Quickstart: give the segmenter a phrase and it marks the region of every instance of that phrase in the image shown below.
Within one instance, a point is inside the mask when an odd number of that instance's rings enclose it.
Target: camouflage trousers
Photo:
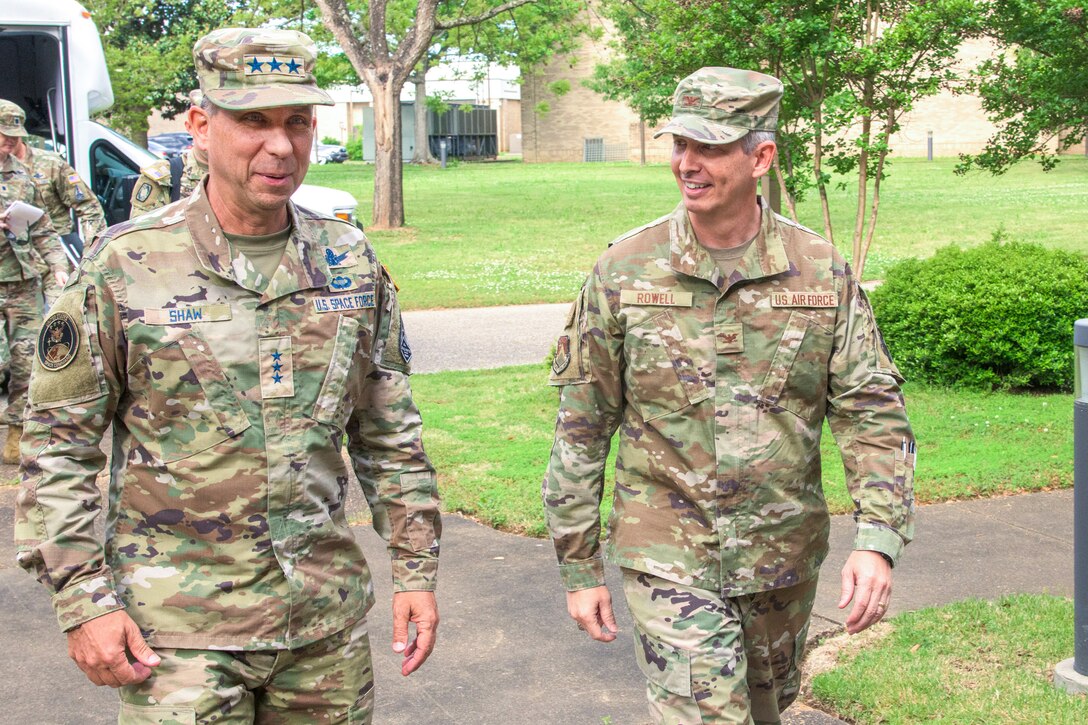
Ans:
[[[4,328],[9,356],[10,381],[8,386],[7,407],[0,416],[0,423],[7,425],[22,425],[24,411],[27,401],[30,374],[39,330],[43,320],[43,310],[38,281],[33,280],[0,283],[0,305],[4,318]]]
[[[191,725],[213,723],[220,725],[346,723],[350,725],[371,723],[374,701],[374,682],[369,641],[365,619],[339,633],[296,650],[266,651],[231,651],[154,648],[163,661],[143,683],[120,688],[121,706],[118,725]]]
[[[780,723],[780,713],[796,699],[800,682],[800,666],[817,584],[816,578],[798,585],[739,597],[723,598],[710,591],[679,584],[641,572],[624,569],[624,591],[634,622],[636,657],[646,678],[650,713],[655,723],[668,725]]]

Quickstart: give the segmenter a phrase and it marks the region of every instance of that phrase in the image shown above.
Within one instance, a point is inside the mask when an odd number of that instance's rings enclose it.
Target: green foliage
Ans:
[[[362,136],[357,136],[348,140],[344,146],[350,160],[359,161],[363,161]]]
[[[1088,698],[1059,691],[1052,683],[1053,666],[1073,654],[1073,601],[1046,595],[1015,595],[992,601],[974,599],[896,616],[886,625],[892,631],[873,642],[864,636],[845,643],[834,669],[813,677],[812,694],[826,707],[851,722],[897,725],[928,725],[932,723],[1088,723]]]
[[[548,90],[553,94],[559,97],[561,97],[571,90],[571,84],[569,79],[563,78],[548,84]]]
[[[451,107],[449,100],[452,95],[451,91],[428,94],[426,97],[425,102],[427,109],[441,116],[447,113]]]
[[[166,117],[172,117],[188,107],[188,94],[197,84],[191,49],[197,39],[211,30],[226,24],[231,16],[231,6],[214,0],[84,0],[100,32],[116,101],[107,116],[111,125],[142,143],[146,140],[149,113],[160,109]]]
[[[997,389],[1072,389],[1073,377],[1073,352],[1071,332],[1074,321],[1088,310],[1088,257],[1078,253],[1047,249],[1035,244],[1001,241],[1003,233],[999,231],[991,242],[972,249],[944,248],[928,260],[905,260],[889,269],[884,284],[873,293],[873,303],[883,334],[894,358],[906,377],[942,384]]]
[[[330,136],[325,136],[319,141],[323,144],[336,145],[340,145],[340,140]]]
[[[1002,49],[980,64],[971,89],[982,97],[984,109],[999,129],[979,155],[963,155],[959,171],[963,173],[973,166],[999,174],[1021,159],[1036,159],[1046,169],[1052,168],[1058,161],[1050,145],[1056,141],[1056,151],[1062,151],[1082,142],[1088,132],[1088,4],[1083,0],[986,0],[987,33]]]

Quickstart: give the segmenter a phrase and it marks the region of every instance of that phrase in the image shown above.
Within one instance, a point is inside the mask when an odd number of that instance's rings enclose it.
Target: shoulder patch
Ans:
[[[584,341],[583,337],[588,290],[584,283],[578,296],[569,309],[564,328],[556,342],[554,355],[551,361],[551,373],[548,383],[553,386],[561,386],[571,384],[582,384],[589,381],[584,358]]]
[[[30,385],[29,398],[31,407],[36,410],[50,409],[97,399],[107,392],[100,356],[92,354],[92,344],[97,345],[97,315],[91,286],[70,286],[64,290],[52,308],[39,333]]]
[[[162,160],[154,163],[141,169],[141,174],[158,183],[165,186],[170,186],[170,173],[169,162]]]
[[[137,191],[135,199],[140,202],[146,201],[151,194],[152,190],[152,185],[148,182],[144,182]]]
[[[79,329],[70,314],[63,311],[58,311],[50,315],[44,323],[40,331],[37,346],[37,352],[38,360],[42,367],[51,371],[61,370],[66,367],[74,360],[79,347],[80,339]]]

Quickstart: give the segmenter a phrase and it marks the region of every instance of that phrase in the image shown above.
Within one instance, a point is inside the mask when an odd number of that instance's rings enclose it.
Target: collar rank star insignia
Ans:
[[[76,357],[79,347],[79,329],[72,317],[64,312],[54,312],[45,322],[40,330],[37,348],[38,362],[46,369],[52,371],[61,370],[70,364]]]
[[[552,369],[554,374],[558,375],[567,369],[571,360],[570,347],[570,338],[566,334],[558,338],[556,346],[556,352],[552,364]]]

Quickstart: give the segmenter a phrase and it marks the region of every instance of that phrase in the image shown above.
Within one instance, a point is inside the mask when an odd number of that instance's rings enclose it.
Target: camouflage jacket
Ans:
[[[135,217],[171,203],[170,193],[172,185],[169,160],[163,159],[141,169],[141,174],[133,188],[131,203],[131,216]],[[200,159],[195,148],[182,152],[183,167],[180,179],[180,200],[192,194],[208,171],[206,159]]]
[[[60,156],[54,153],[27,146],[27,157],[24,162],[30,168],[33,181],[41,196],[45,210],[49,215],[58,234],[65,235],[73,231],[70,210],[75,212],[80,224],[83,237],[89,243],[107,228],[104,213],[96,197],[76,171]]]
[[[571,591],[604,583],[598,541],[603,472],[612,434],[620,428],[614,502],[608,525],[607,556],[619,565],[732,596],[792,585],[814,577],[828,549],[829,517],[821,489],[820,436],[825,416],[841,450],[858,523],[854,548],[879,551],[895,560],[912,535],[913,495],[913,439],[899,386],[902,379],[885,350],[865,295],[832,244],[764,208],[760,233],[730,278],[724,279],[707,251],[695,240],[682,205],[671,214],[620,238],[598,261],[571,311],[558,345],[550,383],[561,386],[556,433],[543,491],[546,514],[566,588]]]
[[[374,601],[370,573],[345,519],[344,498],[351,479],[343,448],[369,502],[377,531],[388,540],[395,591],[435,588],[440,528],[435,474],[421,443],[421,420],[408,384],[410,350],[404,335],[395,291],[363,234],[353,226],[290,206],[292,234],[274,278],[265,281],[243,257],[232,257],[201,186],[192,197],[111,229],[90,249],[43,325],[34,366],[23,443],[25,476],[16,509],[18,561],[53,591],[53,605],[63,630],[124,607],[153,645],[188,648],[266,649],[293,648],[321,639],[357,621]],[[100,506],[95,480],[106,461],[98,446],[111,423],[113,432],[105,547],[93,534]]]
[[[44,214],[30,226],[25,234],[15,235],[0,234],[0,282],[28,280],[41,280],[46,289],[55,284],[50,270],[69,270],[69,265],[62,249],[60,239],[48,215]],[[12,202],[20,201],[43,209],[43,202],[31,179],[29,168],[10,153],[5,161],[0,162],[0,211],[6,211]]]

